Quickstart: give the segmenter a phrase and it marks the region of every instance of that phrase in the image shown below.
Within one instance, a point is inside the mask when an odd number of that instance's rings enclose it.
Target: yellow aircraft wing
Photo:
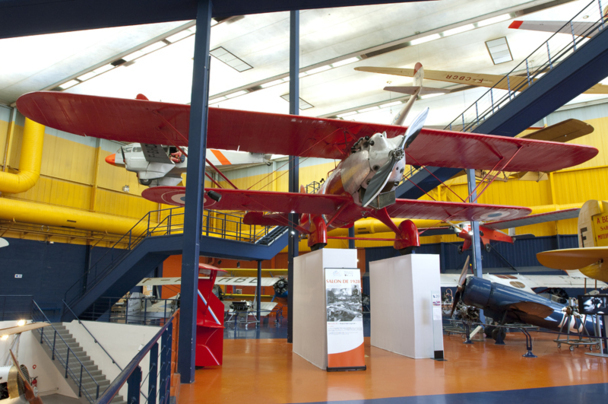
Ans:
[[[540,263],[546,267],[567,270],[579,269],[581,273],[591,278],[603,281],[608,283],[608,261],[604,266],[604,261],[608,260],[608,247],[589,247],[585,248],[578,248],[554,250],[537,253],[537,258]]]
[[[483,87],[493,87],[506,90],[515,90],[527,84],[527,78],[524,76],[510,76],[508,81],[503,79],[503,75],[488,74],[429,70],[425,69],[425,74],[424,79],[455,83]],[[400,68],[374,67],[356,67],[355,70],[360,71],[410,77],[414,77],[414,69]],[[608,86],[597,84],[585,91],[584,94],[608,94]]]
[[[17,334],[29,331],[48,326],[51,324],[42,322],[33,323],[27,324],[23,326],[17,326],[5,328],[0,329],[0,336]]]

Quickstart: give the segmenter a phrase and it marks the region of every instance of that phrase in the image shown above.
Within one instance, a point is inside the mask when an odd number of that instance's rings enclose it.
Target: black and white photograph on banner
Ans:
[[[579,298],[579,309],[582,314],[608,314],[608,295],[580,295]]]
[[[327,314],[327,320],[331,322],[358,321],[362,321],[361,288],[359,284],[336,284],[326,290]]]

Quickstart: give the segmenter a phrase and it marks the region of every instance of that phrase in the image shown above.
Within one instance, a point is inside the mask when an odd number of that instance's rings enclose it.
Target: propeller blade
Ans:
[[[418,135],[422,129],[425,122],[427,118],[429,110],[429,106],[422,111],[418,115],[413,121],[407,130],[401,145],[399,146],[402,148],[407,148],[415,139]]]
[[[470,256],[467,256],[467,257],[457,285],[457,291],[454,297],[454,299],[451,310],[450,317],[452,317],[455,310],[460,300],[464,287],[463,287],[466,280],[466,276],[468,269],[468,267]]]
[[[397,161],[392,157],[384,166],[380,168],[372,178],[368,185],[362,201],[362,206],[365,207],[376,197],[378,196],[387,183],[390,176]]]
[[[458,282],[458,288],[461,289],[466,279],[466,275],[468,271],[468,267],[470,256],[469,257],[468,255],[466,260],[462,271]]]

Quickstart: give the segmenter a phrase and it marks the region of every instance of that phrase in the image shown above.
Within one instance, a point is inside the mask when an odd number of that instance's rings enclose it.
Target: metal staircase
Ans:
[[[99,386],[99,397],[111,383],[94,362],[83,349],[62,323],[53,323],[52,326],[57,335],[52,337],[55,341],[55,349],[51,346],[45,343],[42,344],[44,350],[48,355],[57,369],[63,374],[67,374],[71,377],[67,377],[68,383],[76,395],[80,397],[81,402],[86,404],[96,402],[98,388]],[[66,372],[65,361],[59,361],[56,357],[72,357],[68,362],[68,368],[72,372]],[[111,402],[117,404],[127,404],[125,400],[120,396],[116,396]],[[38,337],[42,337],[42,333],[48,333],[48,329],[37,329]],[[77,378],[72,377],[72,373],[77,376],[81,374],[82,382]],[[86,369],[86,371],[80,369],[81,363]]]
[[[552,36],[487,92],[448,125],[445,129],[509,136],[514,136],[531,126],[608,76],[608,22],[603,14],[601,0],[593,0],[576,15],[557,33]],[[427,166],[417,170],[397,189],[396,194],[399,198],[417,199],[440,184],[463,170],[459,169],[434,167]],[[579,32],[573,19],[583,16],[588,21],[595,24],[585,32]],[[515,82],[521,82],[520,86],[510,85]],[[507,90],[497,89],[505,85]],[[527,78],[522,81],[522,76]]]
[[[143,278],[147,276],[169,256],[182,253],[184,212],[182,208],[171,208],[147,213],[129,232],[124,235],[94,263],[84,275],[65,292],[64,300],[74,311],[77,316],[85,320],[96,320],[110,309],[118,299],[117,296],[123,296]],[[200,254],[222,258],[230,258],[242,260],[269,260],[284,248],[287,242],[287,228],[247,225],[243,224],[241,215],[210,211],[205,211],[201,239]]]

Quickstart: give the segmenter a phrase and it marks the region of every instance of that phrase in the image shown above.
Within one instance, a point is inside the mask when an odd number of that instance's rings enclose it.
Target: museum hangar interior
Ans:
[[[378,4],[374,1],[262,2],[258,5],[158,0],[144,6],[135,1],[112,2],[98,7],[77,2],[0,2],[0,52],[6,56],[0,66],[0,329],[13,327],[20,318],[54,325],[0,339],[3,367],[12,365],[8,351],[17,349],[44,402],[128,402],[109,397],[111,389],[132,401],[189,403],[243,400],[264,403],[327,402],[501,402],[507,400],[590,402],[606,396],[608,380],[606,358],[587,354],[606,350],[598,314],[587,332],[587,318],[569,313],[574,297],[603,289],[602,257],[596,256],[592,273],[563,271],[539,263],[537,252],[585,247],[581,220],[590,205],[597,220],[608,197],[608,163],[603,135],[608,134],[608,72],[603,3],[599,0],[413,1]],[[423,127],[405,147],[405,165],[397,179],[385,177],[375,197],[366,201],[386,161],[362,174],[363,187],[348,191],[346,161],[386,141],[372,135],[386,131],[390,140],[406,133],[395,126],[415,127],[418,119]],[[563,312],[558,323],[533,322],[519,300],[498,314],[486,303],[458,306],[458,298],[474,285],[458,278],[462,269],[531,296],[525,303]],[[406,260],[414,268],[420,255],[437,257],[427,272],[437,273],[426,297],[416,300],[428,279],[381,275],[380,263]],[[345,341],[347,331],[363,338],[358,361],[332,366],[331,350]],[[325,290],[328,267],[356,269],[357,287]],[[59,335],[74,337],[89,356],[65,348],[79,359],[70,366],[55,358],[55,343]],[[522,139],[505,157],[499,142],[467,147],[477,133]],[[431,355],[410,355],[387,345],[385,334],[413,348],[428,340]],[[413,206],[383,218],[377,214],[396,200],[421,201]],[[188,145],[188,121],[208,142]],[[159,361],[144,356],[157,340],[162,341]],[[522,222],[492,228],[492,223],[513,216]],[[148,365],[165,362],[153,384]],[[309,277],[322,280],[317,291],[304,288]],[[559,142],[554,155],[550,148],[529,138]],[[508,170],[520,158],[534,168]],[[593,232],[597,249],[602,246],[600,222]],[[334,195],[336,173],[341,174],[342,195]],[[83,373],[89,373],[91,390],[83,393]],[[331,337],[330,328],[358,324]],[[188,176],[205,185],[186,189]],[[190,208],[185,195],[206,208]],[[106,375],[103,383],[92,379],[97,370]],[[415,243],[402,223],[412,223]],[[212,295],[226,311],[219,317]],[[471,214],[462,204],[479,204]],[[394,123],[408,105],[404,122]]]

